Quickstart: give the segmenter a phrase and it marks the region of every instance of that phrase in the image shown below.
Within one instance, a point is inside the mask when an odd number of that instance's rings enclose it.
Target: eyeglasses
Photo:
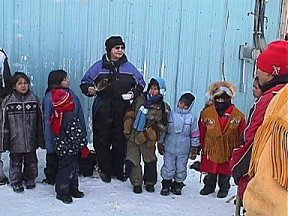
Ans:
[[[125,46],[116,46],[114,47],[117,51],[118,50],[121,48],[123,50],[125,50]]]

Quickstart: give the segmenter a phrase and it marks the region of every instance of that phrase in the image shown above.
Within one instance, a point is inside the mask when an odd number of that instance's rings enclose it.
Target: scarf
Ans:
[[[134,129],[136,129],[138,131],[143,131],[146,125],[147,121],[147,117],[149,109],[153,104],[159,104],[162,100],[163,102],[163,96],[159,94],[159,95],[154,96],[150,96],[150,95],[146,93],[146,102],[145,100],[144,105],[141,106],[138,111],[134,122]]]
[[[68,92],[63,89],[52,89],[51,92],[51,96],[52,102],[54,109],[54,111],[50,119],[51,127],[53,133],[57,135],[60,135],[62,127],[63,115],[64,112],[70,112],[74,111],[75,107],[75,103],[73,101],[73,96]]]

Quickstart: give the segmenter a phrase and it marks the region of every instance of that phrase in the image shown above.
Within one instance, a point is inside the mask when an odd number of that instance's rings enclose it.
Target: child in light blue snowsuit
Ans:
[[[180,98],[177,105],[176,110],[171,112],[169,116],[169,120],[167,130],[165,135],[158,143],[158,149],[160,154],[164,154],[164,163],[161,169],[162,183],[161,195],[167,196],[170,192],[170,187],[172,193],[176,195],[181,195],[181,190],[185,183],[183,183],[187,176],[187,164],[190,152],[191,152],[191,156],[194,160],[196,158],[197,150],[200,144],[199,139],[199,131],[197,122],[197,118],[191,113],[191,109],[195,98],[191,93],[184,93]]]

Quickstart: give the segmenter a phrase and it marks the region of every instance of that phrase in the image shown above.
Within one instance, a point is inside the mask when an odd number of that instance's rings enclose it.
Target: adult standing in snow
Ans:
[[[141,94],[145,86],[145,83],[142,74],[137,70],[135,66],[128,61],[125,52],[125,44],[120,36],[111,36],[105,41],[105,45],[107,53],[103,55],[102,59],[93,64],[81,80],[80,88],[85,95],[90,97],[95,96],[92,113],[93,131],[93,145],[96,152],[99,165],[101,171],[100,176],[103,182],[111,182],[111,175],[122,181],[125,181],[124,170],[124,164],[126,153],[126,139],[123,133],[123,120],[125,111],[130,105],[129,100],[136,98]]]
[[[283,149],[287,143],[287,139],[281,138],[281,132],[279,135],[274,134],[276,129],[272,131],[272,127],[268,127],[271,120],[268,116],[269,113],[275,113],[275,123],[284,113],[285,105],[281,108],[275,105],[280,98],[286,98],[282,96],[274,100],[274,96],[280,94],[281,89],[288,83],[288,41],[274,41],[268,45],[267,49],[259,56],[257,63],[257,73],[263,94],[253,105],[251,114],[247,126],[244,131],[244,145],[234,152],[231,162],[234,181],[238,184],[243,184],[248,185],[244,195],[244,206],[247,211],[247,215],[287,215],[287,169],[282,171],[283,179],[286,179],[286,183],[280,182],[278,174],[271,165],[273,161],[273,167],[278,166],[282,159],[283,165],[287,167],[287,162],[281,158],[281,154],[277,155],[275,149],[282,149],[287,160],[287,149]],[[278,141],[274,140],[274,146],[272,149],[271,135],[277,138]],[[263,143],[259,136],[255,137],[256,132],[263,135]],[[279,113],[271,110],[271,107],[277,107]],[[263,124],[268,128],[259,127]],[[268,155],[268,151],[273,154]],[[285,122],[285,115],[283,119]],[[272,103],[272,98],[274,102]],[[271,101],[271,106],[269,105]]]
[[[225,81],[223,82],[215,82],[209,87],[209,91],[211,103],[207,107],[202,110],[199,122],[200,138],[203,151],[200,169],[200,171],[209,173],[204,177],[204,187],[200,192],[201,195],[207,195],[215,191],[216,183],[218,178],[219,190],[217,194],[217,198],[222,198],[227,197],[230,186],[230,181],[231,171],[229,167],[229,163],[233,149],[238,147],[241,143],[241,137],[243,130],[246,125],[245,116],[235,105],[231,103],[231,99],[235,96],[236,90],[235,86],[229,82]]]
[[[9,65],[7,56],[4,51],[0,48],[0,105],[5,97],[9,94],[8,93],[12,91],[12,87],[11,82],[12,78]],[[3,162],[1,159],[1,152],[0,155],[0,185],[4,185],[8,183],[9,182],[8,179],[5,174],[3,168]],[[2,149],[0,149],[0,152],[4,150]]]

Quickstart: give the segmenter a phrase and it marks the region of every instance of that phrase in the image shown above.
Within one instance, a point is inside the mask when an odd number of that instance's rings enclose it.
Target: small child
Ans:
[[[127,178],[130,178],[130,181],[133,186],[133,193],[142,193],[142,184],[144,180],[146,191],[155,192],[154,184],[155,185],[157,181],[157,158],[155,154],[155,144],[159,139],[161,134],[165,129],[167,122],[168,105],[164,103],[163,96],[166,89],[165,81],[161,78],[152,78],[148,86],[147,92],[145,92],[132,103],[132,110],[126,113],[124,120],[124,132],[128,137],[126,161],[125,166],[125,174]],[[141,156],[142,155],[144,163],[144,175],[142,175]],[[136,118],[134,117],[136,112]]]
[[[81,105],[79,99],[69,88],[70,82],[67,73],[63,70],[55,70],[50,72],[48,79],[48,87],[43,101],[44,121],[44,127],[47,155],[56,155],[56,158],[46,157],[49,160],[53,159],[51,166],[51,161],[46,162],[45,174],[48,175],[48,179],[55,181],[55,190],[57,194],[56,198],[67,204],[73,201],[72,197],[77,198],[82,198],[85,194],[79,190],[78,175],[78,157],[81,149],[85,149],[87,145],[86,134],[86,128]]]
[[[231,170],[229,167],[229,162],[234,149],[240,146],[242,134],[246,124],[245,116],[231,101],[234,96],[235,96],[236,90],[235,86],[229,82],[226,81],[222,82],[215,82],[209,87],[210,101],[209,105],[203,109],[200,115],[199,125],[200,133],[200,140],[202,147],[202,155],[200,168],[201,172],[205,172],[208,174],[203,178],[204,186],[199,193],[202,195],[207,195],[213,193],[216,187],[216,182],[218,181],[219,190],[217,194],[217,198],[223,198],[227,196],[230,188],[230,182]]]
[[[187,164],[190,151],[192,159],[196,158],[198,147],[200,146],[198,125],[196,117],[191,113],[191,109],[193,105],[195,98],[191,93],[184,93],[180,98],[177,105],[176,110],[170,113],[169,118],[166,134],[158,143],[158,150],[160,154],[164,154],[164,163],[161,169],[162,183],[162,188],[160,194],[166,197],[170,192],[170,187],[172,193],[176,195],[181,195],[181,191],[184,184],[183,183],[187,176]]]
[[[1,131],[2,135],[1,144],[3,144],[4,150],[10,151],[10,161],[9,178],[14,192],[24,192],[23,182],[26,186],[26,189],[30,189],[35,188],[35,180],[38,174],[38,162],[36,153],[36,149],[39,147],[44,148],[43,129],[42,113],[40,107],[40,102],[37,96],[29,89],[30,81],[26,74],[19,72],[15,72],[12,81],[13,91],[10,95],[6,96],[2,103],[3,127]]]

